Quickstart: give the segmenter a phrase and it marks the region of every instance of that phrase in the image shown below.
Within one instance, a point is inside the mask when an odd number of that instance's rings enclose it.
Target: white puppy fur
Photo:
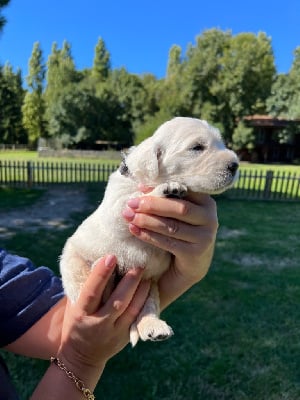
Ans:
[[[218,130],[202,120],[183,117],[177,117],[161,125],[154,134],[139,145],[130,149],[119,170],[110,176],[102,203],[78,228],[74,234],[67,240],[61,256],[60,265],[63,283],[67,295],[73,303],[77,300],[82,286],[95,262],[101,257],[107,254],[113,254],[118,258],[118,275],[124,275],[130,268],[143,267],[145,280],[151,278],[152,283],[149,296],[135,323],[130,328],[130,341],[134,347],[138,340],[165,340],[173,334],[172,328],[159,318],[160,308],[157,280],[169,266],[171,254],[144,242],[129,233],[128,225],[121,215],[126,206],[128,199],[144,195],[138,191],[138,183],[156,188],[149,194],[156,196],[182,197],[190,191],[212,194],[220,193],[232,186],[237,176],[238,159],[235,153],[225,147]]]

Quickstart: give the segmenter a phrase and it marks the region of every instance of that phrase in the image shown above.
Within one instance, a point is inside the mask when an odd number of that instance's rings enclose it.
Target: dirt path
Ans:
[[[9,237],[15,229],[21,229],[25,231],[32,232],[41,228],[56,229],[64,229],[73,225],[71,214],[75,212],[80,212],[86,210],[88,204],[84,189],[74,188],[49,188],[39,200],[31,206],[16,210],[2,212],[0,211],[0,238]]]

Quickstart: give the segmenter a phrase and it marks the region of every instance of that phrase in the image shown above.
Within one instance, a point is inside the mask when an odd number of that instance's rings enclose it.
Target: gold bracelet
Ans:
[[[82,393],[85,398],[89,400],[94,400],[96,399],[92,392],[87,388],[85,386],[82,380],[79,379],[73,372],[68,370],[64,364],[60,359],[55,357],[51,357],[50,359],[51,363],[53,363],[57,366],[63,371],[65,372],[69,379],[70,379],[74,382],[76,386]]]

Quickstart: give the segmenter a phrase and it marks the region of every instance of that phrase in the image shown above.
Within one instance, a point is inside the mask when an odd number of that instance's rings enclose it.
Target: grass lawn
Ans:
[[[260,202],[241,201],[218,198],[217,202],[220,226],[213,264],[206,278],[178,300],[164,312],[163,316],[174,329],[176,335],[168,341],[159,343],[139,343],[133,351],[129,346],[120,354],[110,361],[96,390],[96,397],[105,400],[151,400],[155,399],[166,400],[296,400],[300,398],[300,315],[299,300],[300,296],[299,243],[300,208],[298,203]],[[15,235],[2,241],[2,245],[21,254],[30,256],[37,265],[43,263],[56,268],[58,255],[71,229],[54,233],[43,229],[37,234],[15,230]],[[27,399],[48,364],[42,361],[30,360],[4,353],[23,399]],[[90,201],[96,204],[97,193],[90,189]],[[4,203],[7,193],[0,191],[0,205]],[[84,215],[74,215],[74,226],[80,221]],[[13,207],[24,206],[17,200],[12,203]],[[29,201],[35,201],[35,194]]]
[[[40,198],[43,193],[43,190],[35,190],[25,189],[17,190],[12,188],[6,187],[0,187],[0,210],[7,210],[14,209],[17,207],[23,207],[31,204],[35,201]]]
[[[7,150],[3,151],[3,149],[0,153],[0,160],[21,161],[47,162],[56,162],[60,163],[62,162],[85,163],[98,163],[119,164],[121,157],[116,151],[106,152],[106,156],[78,158],[76,157],[39,157],[38,151]],[[108,154],[111,154],[111,159],[108,158]]]

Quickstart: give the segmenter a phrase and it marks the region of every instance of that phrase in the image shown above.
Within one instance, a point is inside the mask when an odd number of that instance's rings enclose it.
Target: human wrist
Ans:
[[[71,371],[72,373],[82,381],[83,381],[86,387],[93,391],[97,384],[101,376],[106,364],[106,360],[99,360],[94,363],[85,361],[79,355],[75,355],[70,352],[61,348],[55,358],[59,359],[65,366],[67,370]]]
[[[88,400],[96,400],[95,396],[91,390],[86,386],[82,379],[81,379],[76,375],[71,370],[67,369],[66,365],[62,362],[62,360],[56,357],[52,357],[50,358],[51,364],[53,364],[54,365],[65,374],[65,379],[68,378],[70,384],[71,381],[73,386],[71,391],[74,391],[76,386],[76,390],[78,390],[77,395],[80,392],[83,397]]]

